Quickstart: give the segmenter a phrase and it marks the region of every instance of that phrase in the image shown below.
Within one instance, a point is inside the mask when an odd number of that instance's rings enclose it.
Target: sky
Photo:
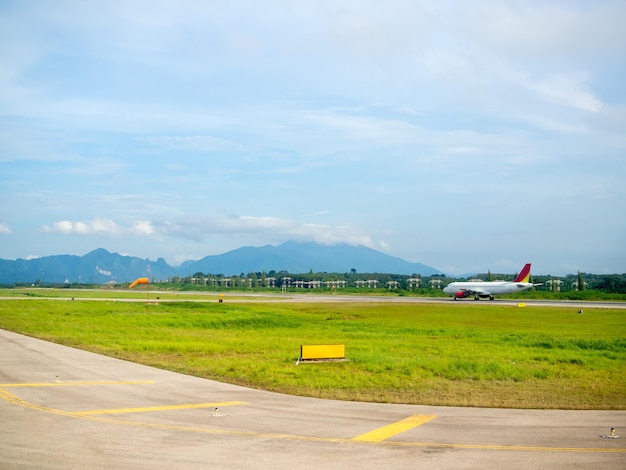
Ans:
[[[0,0],[0,258],[15,260],[62,254],[83,255],[97,248],[153,260],[164,258],[171,266],[246,246],[276,245],[288,240],[363,245],[412,262],[421,262],[451,275],[472,272],[515,273],[532,261],[534,275],[562,275],[579,272],[601,274],[626,273],[626,1],[460,0],[456,1],[376,0],[159,1],[155,0],[38,1]]]

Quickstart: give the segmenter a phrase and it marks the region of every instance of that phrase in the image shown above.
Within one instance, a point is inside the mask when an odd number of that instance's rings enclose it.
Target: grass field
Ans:
[[[76,301],[36,298],[60,295],[33,290],[26,299],[0,300],[0,328],[144,364],[226,382],[292,394],[349,400],[437,405],[533,408],[592,409],[626,409],[626,310],[585,308],[584,315],[571,308],[529,306],[525,308],[484,302],[416,303],[412,304],[324,302],[314,303],[240,303],[224,301],[188,302],[189,295],[161,294],[162,299],[180,300],[149,305],[109,300],[100,292],[62,292]],[[301,344],[336,344],[345,344],[348,362],[296,364]],[[124,293],[139,300],[146,293]],[[88,300],[89,295],[106,300]]]

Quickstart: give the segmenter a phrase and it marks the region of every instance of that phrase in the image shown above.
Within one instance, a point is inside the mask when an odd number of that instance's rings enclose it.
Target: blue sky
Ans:
[[[86,253],[97,248],[155,260],[161,256],[172,265],[245,246],[259,246],[291,240],[359,244],[414,262],[426,263],[451,275],[475,271],[514,273],[530,261],[535,274],[626,273],[626,38],[624,1],[304,1],[0,1],[0,13],[0,258],[10,259]]]

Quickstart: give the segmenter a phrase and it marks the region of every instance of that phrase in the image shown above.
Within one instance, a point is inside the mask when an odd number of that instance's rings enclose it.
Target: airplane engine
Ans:
[[[464,291],[459,291],[455,293],[455,297],[458,298],[465,298],[469,296],[469,293]]]

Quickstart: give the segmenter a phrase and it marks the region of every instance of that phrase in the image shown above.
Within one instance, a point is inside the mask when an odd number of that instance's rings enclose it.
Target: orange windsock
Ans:
[[[144,278],[139,278],[132,282],[129,286],[129,288],[133,288],[134,287],[138,284],[147,284],[149,283],[149,279],[146,277],[142,277]]]

